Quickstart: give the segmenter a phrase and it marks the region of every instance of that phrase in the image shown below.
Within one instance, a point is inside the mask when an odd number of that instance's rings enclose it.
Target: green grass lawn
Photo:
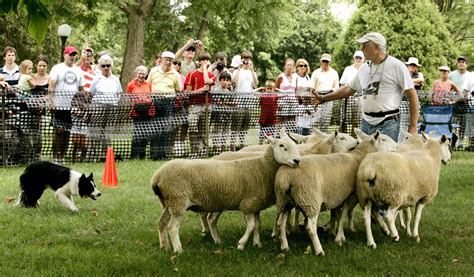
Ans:
[[[367,248],[361,210],[357,206],[355,216],[356,233],[346,232],[347,243],[342,247],[337,246],[331,237],[319,231],[320,237],[326,256],[320,257],[304,253],[311,242],[305,232],[289,235],[290,251],[282,258],[279,254],[279,243],[269,238],[275,215],[275,207],[264,211],[262,217],[262,249],[253,247],[250,239],[245,251],[236,250],[236,243],[245,230],[245,224],[240,212],[229,212],[222,215],[219,225],[224,244],[220,246],[214,245],[210,236],[201,237],[198,216],[189,211],[181,226],[181,237],[184,253],[176,257],[173,253],[160,250],[156,224],[160,215],[161,208],[149,185],[149,178],[162,163],[149,161],[129,161],[117,163],[119,186],[115,188],[102,188],[103,164],[79,164],[72,167],[86,173],[93,172],[102,195],[96,202],[90,199],[75,199],[79,214],[72,214],[55,199],[51,190],[46,191],[40,201],[40,209],[15,208],[10,201],[18,195],[18,178],[24,168],[1,169],[0,238],[0,276],[87,276],[124,275],[166,276],[171,275],[196,276],[256,276],[335,275],[450,276],[474,276],[474,226],[472,217],[474,209],[474,153],[454,153],[452,162],[442,169],[438,196],[424,210],[420,225],[421,242],[417,243],[402,232],[400,242],[393,242],[383,235],[377,226],[373,226],[377,249]],[[329,216],[325,212],[319,222],[326,222]]]

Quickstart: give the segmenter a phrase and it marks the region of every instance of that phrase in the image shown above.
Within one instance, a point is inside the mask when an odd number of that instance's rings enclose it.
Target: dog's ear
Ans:
[[[82,174],[80,178],[81,179],[86,179],[86,178],[85,174]]]
[[[92,180],[93,178],[93,174],[92,171],[88,177],[88,179]]]

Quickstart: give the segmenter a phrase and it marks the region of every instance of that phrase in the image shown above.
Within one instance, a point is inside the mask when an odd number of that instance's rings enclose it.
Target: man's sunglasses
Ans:
[[[111,64],[102,64],[101,67],[104,68],[110,68],[111,66]]]

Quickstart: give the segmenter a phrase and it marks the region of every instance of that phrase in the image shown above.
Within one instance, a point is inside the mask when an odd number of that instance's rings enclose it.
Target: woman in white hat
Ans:
[[[433,105],[447,105],[452,104],[456,101],[451,97],[453,90],[456,94],[460,99],[462,96],[460,91],[456,84],[452,81],[448,79],[450,69],[447,65],[443,65],[439,67],[439,74],[440,78],[434,81],[431,88],[430,99]]]
[[[421,66],[417,57],[410,57],[407,62],[405,62],[409,71],[416,90],[421,90],[423,85],[424,85],[424,77],[422,73],[418,71]]]

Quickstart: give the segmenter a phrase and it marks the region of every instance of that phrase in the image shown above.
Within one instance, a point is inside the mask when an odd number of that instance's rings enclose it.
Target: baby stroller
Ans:
[[[454,129],[459,128],[460,125],[453,123],[453,106],[449,105],[438,106],[432,105],[423,105],[423,119],[421,124],[420,122],[420,132],[431,133],[429,132],[434,131],[434,137],[438,138],[439,137],[444,134],[451,142],[451,147],[455,147],[458,138],[456,134],[454,133]]]

